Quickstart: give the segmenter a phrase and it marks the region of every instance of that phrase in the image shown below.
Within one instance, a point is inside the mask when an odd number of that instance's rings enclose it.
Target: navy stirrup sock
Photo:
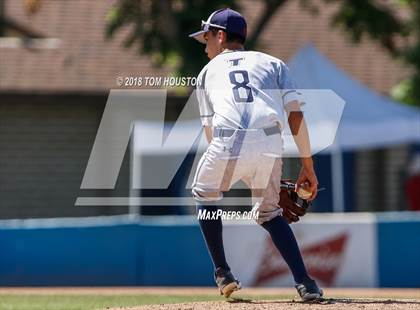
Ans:
[[[261,226],[269,232],[274,244],[281,254],[288,265],[293,275],[294,279],[296,283],[302,283],[304,280],[309,279],[299,248],[294,235],[290,227],[287,223],[281,216],[278,216],[273,219],[269,221],[262,224]]]
[[[222,230],[222,221],[220,217],[216,219],[199,219],[199,224],[209,252],[211,256],[215,269],[215,270],[220,267],[226,270],[231,270],[226,261],[225,254],[223,245]],[[196,209],[198,214],[199,210],[210,212],[217,211],[218,207],[212,202],[197,202]]]

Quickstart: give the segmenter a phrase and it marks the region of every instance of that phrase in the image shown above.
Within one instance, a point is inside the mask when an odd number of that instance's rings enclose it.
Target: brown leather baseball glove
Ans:
[[[301,217],[305,215],[308,208],[311,204],[311,202],[300,198],[295,191],[295,184],[287,180],[281,180],[281,190],[279,196],[279,206],[283,209],[282,214],[283,218],[290,224],[299,221]]]

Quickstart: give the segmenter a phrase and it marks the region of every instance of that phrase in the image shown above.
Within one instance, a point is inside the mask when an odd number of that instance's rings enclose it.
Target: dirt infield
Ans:
[[[210,309],[221,310],[249,310],[253,309],[260,310],[283,309],[297,309],[295,310],[311,309],[315,310],[322,309],[364,309],[368,310],[373,309],[419,309],[420,305],[420,301],[410,300],[392,300],[352,299],[335,299],[316,303],[305,303],[281,300],[259,301],[245,300],[241,301],[221,302],[194,302],[178,304],[152,305],[148,305],[139,307],[121,308],[113,308],[109,310],[187,310],[206,310]]]
[[[146,309],[157,310],[197,310],[206,309],[227,310],[236,309],[240,310],[259,309],[292,309],[296,310],[305,309],[362,309],[366,310],[377,309],[383,310],[390,309],[420,309],[420,289],[383,289],[361,288],[350,289],[346,288],[330,288],[325,289],[326,300],[310,303],[302,303],[293,288],[245,288],[236,294],[233,299],[221,301],[195,301],[180,303],[173,303],[148,305],[129,307],[107,307],[108,310],[142,310]],[[174,296],[217,296],[217,288],[202,288],[192,287],[188,288],[160,287],[109,287],[99,288],[95,287],[53,288],[0,288],[0,300],[2,295],[105,295],[109,296],[120,295],[151,295]]]
[[[366,310],[375,309],[420,309],[420,290],[416,289],[372,289],[368,288],[358,289],[341,289],[333,288],[325,290],[327,298],[321,301],[310,303],[303,303],[297,298],[295,289],[277,288],[246,288],[236,294],[239,298],[223,301],[194,302],[174,304],[147,305],[139,307],[113,308],[108,310],[142,310],[146,309],[155,310],[205,310],[209,309],[222,310],[247,310],[254,309],[258,310],[285,309],[292,309],[296,310],[307,309],[362,309]],[[188,292],[191,294],[215,294],[215,288],[194,288],[184,289],[170,288],[163,291],[169,294],[184,294]],[[296,296],[292,299],[266,300],[258,300],[250,298],[240,298],[241,295],[251,296],[256,295],[260,296],[269,295],[277,295],[282,296]],[[163,293],[161,288],[147,288],[146,291],[156,293]]]

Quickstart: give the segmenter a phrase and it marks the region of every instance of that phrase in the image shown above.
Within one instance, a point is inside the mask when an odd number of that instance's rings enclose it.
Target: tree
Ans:
[[[121,0],[109,11],[106,31],[106,35],[109,39],[119,30],[125,26],[131,27],[131,31],[123,44],[127,47],[137,46],[139,52],[150,55],[154,65],[171,65],[177,75],[197,75],[199,71],[207,61],[203,45],[198,44],[187,35],[198,30],[200,18],[206,18],[217,8],[229,7],[236,10],[240,10],[240,1],[230,0],[215,0],[211,1],[199,0],[158,0],[154,1],[148,0]],[[257,38],[276,11],[286,0],[263,0],[264,8],[256,23],[253,33],[249,33],[247,47],[252,48],[257,42]]]
[[[137,45],[139,52],[151,55],[152,61],[158,65],[172,65],[176,74],[183,75],[196,75],[207,61],[203,51],[204,47],[191,40],[187,35],[197,30],[197,19],[206,17],[217,8],[228,7],[235,9],[240,9],[241,0],[216,0],[210,1],[195,0],[119,0],[109,13],[106,34],[110,39],[117,31],[125,26],[131,26],[131,31],[125,42],[126,47]],[[392,56],[413,69],[412,75],[395,87],[392,93],[397,100],[420,106],[420,49],[420,0],[396,0],[390,4],[382,0],[323,0],[325,3],[335,3],[338,7],[332,19],[332,23],[341,27],[350,34],[353,40],[357,43],[366,36],[382,45]],[[252,50],[258,43],[258,39],[268,23],[277,11],[288,0],[259,0],[263,5],[263,9],[253,28],[253,32],[248,35],[246,47]],[[310,0],[300,0],[301,7],[316,14],[318,1]],[[409,14],[398,14],[405,11]]]
[[[333,23],[342,27],[351,34],[354,41],[359,42],[365,35],[376,41],[383,47],[395,58],[401,61],[413,70],[412,76],[402,81],[393,89],[392,94],[397,100],[410,104],[420,106],[420,0],[400,0],[392,3],[393,8],[384,5],[385,1],[375,0],[324,0],[327,2],[334,2],[339,3],[339,7],[333,19]]]
[[[109,39],[119,30],[125,26],[130,26],[130,32],[123,43],[127,47],[136,47],[140,53],[150,55],[153,63],[158,66],[163,65],[167,65],[172,66],[175,72],[180,75],[188,75],[193,73],[196,75],[200,65],[204,64],[206,60],[204,52],[204,45],[201,46],[189,38],[188,34],[198,30],[199,26],[199,18],[204,18],[210,14],[215,8],[224,5],[235,7],[234,1],[198,1],[188,0],[184,1],[150,0],[121,0],[109,11],[106,31],[106,35]]]

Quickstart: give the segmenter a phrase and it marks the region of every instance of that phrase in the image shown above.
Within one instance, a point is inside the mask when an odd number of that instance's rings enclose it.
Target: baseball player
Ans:
[[[283,217],[279,201],[282,162],[281,158],[283,145],[282,131],[285,126],[285,113],[301,156],[302,167],[296,184],[312,193],[309,200],[313,200],[317,193],[317,181],[310,152],[309,138],[303,115],[300,110],[301,100],[292,81],[287,67],[281,60],[260,52],[245,51],[243,47],[246,38],[247,28],[246,22],[242,15],[230,8],[214,11],[206,21],[202,21],[202,30],[189,35],[206,45],[205,51],[211,61],[198,74],[197,95],[201,119],[209,145],[199,162],[192,186],[192,192],[197,204],[197,212],[217,212],[217,202],[223,198],[223,192],[227,191],[240,179],[252,190],[253,210],[259,213],[257,223],[267,230],[276,246],[288,265],[293,275],[298,293],[304,301],[320,298],[324,294],[307,272],[293,232]],[[240,282],[233,276],[225,257],[222,236],[222,222],[220,218],[198,220],[215,268],[215,280],[222,295],[228,297],[235,291],[241,288]]]

